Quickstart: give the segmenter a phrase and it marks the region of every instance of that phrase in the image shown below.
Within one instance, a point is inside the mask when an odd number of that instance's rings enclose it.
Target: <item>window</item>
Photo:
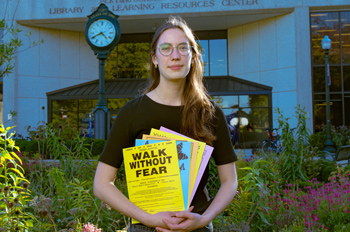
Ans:
[[[228,74],[227,61],[227,39],[217,39],[213,40],[199,40],[198,42],[201,48],[203,55],[203,60],[205,69],[205,73],[204,76],[215,76],[226,75]]]
[[[311,13],[311,33],[312,55],[313,88],[314,102],[314,124],[315,132],[321,130],[322,126],[326,124],[325,81],[325,56],[324,51],[321,46],[321,42],[326,34],[332,41],[332,47],[329,53],[330,77],[331,77],[330,96],[331,124],[335,126],[350,125],[350,112],[348,109],[350,93],[350,11],[345,11],[343,12],[325,12]]]
[[[259,146],[267,137],[265,129],[270,127],[269,104],[268,95],[240,95],[236,96],[213,96],[213,100],[222,108],[226,117],[228,124],[232,126],[235,132],[232,134],[234,142],[236,147],[243,148],[248,148]]]
[[[111,53],[106,63],[105,72],[105,79],[126,78],[148,78],[147,62],[149,57],[150,47],[150,43],[146,42],[138,42],[136,43],[121,43],[117,45]]]
[[[94,116],[93,111],[97,105],[98,99],[75,99],[73,100],[52,100],[52,123],[56,126],[64,124],[75,130],[79,131],[81,136],[86,135],[84,136],[93,137],[94,135]],[[107,106],[110,112],[111,122],[111,127],[119,110],[130,98],[120,98],[116,99],[107,99]]]

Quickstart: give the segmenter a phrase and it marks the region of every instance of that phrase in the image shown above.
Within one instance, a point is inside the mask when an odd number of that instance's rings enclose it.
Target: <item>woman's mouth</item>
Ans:
[[[173,65],[168,67],[173,70],[178,70],[182,68],[182,65]]]

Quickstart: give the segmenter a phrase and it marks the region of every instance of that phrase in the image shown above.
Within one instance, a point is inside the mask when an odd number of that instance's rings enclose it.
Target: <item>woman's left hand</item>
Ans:
[[[200,228],[206,226],[210,221],[207,222],[204,217],[205,216],[200,215],[200,214],[184,211],[182,212],[176,213],[176,217],[178,218],[182,218],[183,220],[178,224],[174,224],[165,219],[162,221],[171,229],[160,228],[162,227],[156,227],[156,230],[162,232],[167,232],[171,231],[184,232],[192,231],[198,228]]]
[[[163,219],[164,224],[170,229],[160,228],[162,227],[156,227],[157,231],[166,232],[176,231],[179,232],[185,232],[192,231],[196,229],[201,228],[207,225],[220,213],[230,204],[237,191],[237,185],[238,183],[236,170],[235,163],[230,163],[222,165],[218,165],[218,171],[221,183],[221,186],[216,196],[213,201],[210,205],[202,215],[186,211],[178,212],[175,215],[176,218],[182,218],[184,221],[172,223],[165,219]]]

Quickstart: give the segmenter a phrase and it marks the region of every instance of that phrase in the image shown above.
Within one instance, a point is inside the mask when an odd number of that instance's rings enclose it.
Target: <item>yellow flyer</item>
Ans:
[[[196,158],[194,174],[192,182],[190,182],[189,192],[192,194],[193,189],[195,180],[196,180],[199,168],[203,155],[204,149],[205,151],[205,145],[207,145],[203,142],[198,141],[193,139],[187,138],[183,136],[176,135],[168,132],[166,132],[152,128],[151,131],[150,135],[155,136],[177,139],[181,140],[194,141],[198,142],[198,148]]]
[[[125,168],[129,200],[142,209],[149,213],[153,214],[165,211],[182,211],[185,209],[184,204],[178,160],[176,141],[170,141],[159,143],[151,144],[123,149],[124,162]],[[132,223],[138,223],[133,218]]]
[[[189,183],[188,190],[189,188],[188,201],[187,199],[188,205],[185,207],[188,208],[189,206],[189,201],[192,194],[195,173],[196,159],[198,147],[198,142],[194,141],[190,141],[188,142],[191,142],[191,149],[190,166]],[[144,134],[142,138],[142,139],[155,140],[169,140],[184,141],[188,141],[188,140],[189,139],[183,138],[183,140],[182,140],[171,138],[167,138],[158,136],[146,135]]]

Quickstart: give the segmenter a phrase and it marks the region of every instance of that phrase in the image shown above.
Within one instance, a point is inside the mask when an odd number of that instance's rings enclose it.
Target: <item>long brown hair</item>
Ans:
[[[179,28],[184,32],[192,47],[192,52],[193,62],[189,74],[187,75],[184,90],[182,96],[182,102],[184,106],[182,109],[182,116],[180,132],[181,133],[192,138],[206,143],[212,145],[216,137],[213,132],[213,128],[212,124],[215,116],[215,109],[213,105],[210,101],[209,95],[203,83],[203,79],[204,71],[202,63],[202,55],[199,50],[194,34],[187,24],[182,18],[170,16],[166,23],[159,27],[153,37],[152,44],[152,48],[148,62],[148,68],[150,73],[150,77],[146,89],[145,94],[155,89],[158,85],[160,81],[160,74],[158,69],[157,69],[152,61],[153,56],[155,56],[158,41],[163,32],[168,29],[175,28]]]

